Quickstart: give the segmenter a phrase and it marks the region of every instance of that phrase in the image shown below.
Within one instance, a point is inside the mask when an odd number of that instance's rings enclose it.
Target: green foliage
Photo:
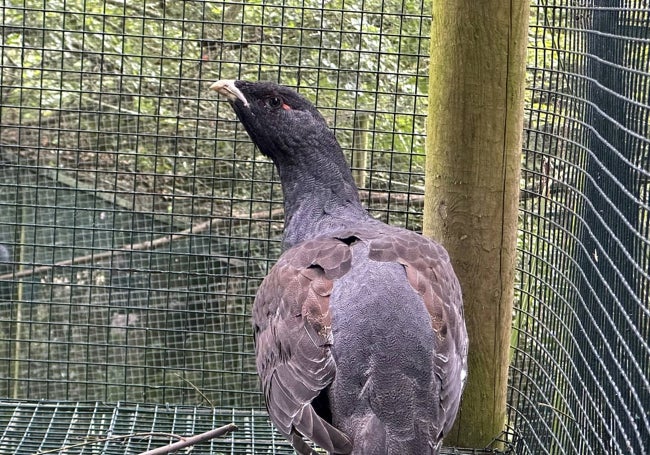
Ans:
[[[164,1],[6,0],[2,6],[0,121],[1,160],[17,165],[4,178],[11,189],[0,223],[10,227],[3,243],[20,244],[19,255],[42,265],[158,239],[212,217],[228,220],[209,232],[193,232],[193,244],[177,239],[153,251],[117,254],[109,260],[56,268],[10,283],[19,305],[0,305],[0,332],[11,334],[0,343],[5,374],[0,386],[9,396],[80,400],[123,400],[205,404],[205,398],[220,406],[261,406],[253,358],[250,310],[252,295],[279,249],[281,222],[272,210],[280,207],[280,188],[271,163],[256,156],[250,141],[233,120],[232,110],[207,87],[219,78],[272,79],[297,88],[320,107],[347,151],[365,151],[366,186],[379,191],[422,192],[430,4],[397,0],[366,0],[360,3],[287,0],[283,2]],[[393,221],[418,225],[421,215],[399,213],[404,201],[391,203]]]
[[[410,183],[407,173],[422,174],[426,94],[429,3],[368,0],[359,5],[315,0],[276,2],[146,2],[51,0],[45,9],[41,0],[8,0],[3,8],[4,22],[10,29],[4,32],[2,114],[2,124],[20,126],[23,131],[7,130],[3,139],[20,136],[20,145],[47,146],[38,164],[60,167],[63,159],[70,168],[83,165],[144,174],[175,174],[175,189],[195,193],[198,177],[200,188],[220,187],[211,179],[240,178],[255,171],[231,123],[214,122],[215,117],[233,118],[228,110],[215,105],[215,96],[206,89],[217,78],[267,79],[298,87],[323,110],[346,149],[351,147],[354,112],[367,112],[371,115],[368,144],[374,152],[368,165],[406,185],[421,183],[421,177]],[[132,188],[159,193],[172,193],[172,189],[143,176]],[[369,183],[376,189],[389,189],[388,179],[379,174]],[[245,185],[236,185],[235,194],[251,198]],[[254,178],[267,181],[273,176],[269,167]],[[38,126],[52,129],[26,132],[25,128]],[[205,167],[206,160],[221,161]],[[79,178],[95,182],[92,175]]]

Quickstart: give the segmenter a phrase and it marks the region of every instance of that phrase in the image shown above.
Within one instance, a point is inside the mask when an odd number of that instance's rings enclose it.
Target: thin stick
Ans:
[[[112,258],[113,256],[134,251],[152,250],[188,236],[206,231],[214,227],[224,226],[229,224],[234,220],[230,219],[212,219],[207,221],[194,225],[187,229],[173,234],[163,236],[150,241],[145,241],[140,243],[124,245],[120,247],[99,253],[92,253],[88,255],[76,257],[58,262],[52,265],[45,265],[6,274],[0,275],[0,280],[6,280],[17,279],[41,273],[46,272],[56,267],[62,267],[97,262],[101,260]],[[283,214],[283,209],[276,209],[271,211],[264,211],[253,213],[250,218],[251,220],[260,219],[267,217],[272,220],[280,218]],[[248,219],[237,219],[234,221],[247,221]]]
[[[204,442],[229,433],[238,429],[236,425],[231,423],[222,427],[217,428],[204,433],[184,438],[177,442],[141,453],[140,455],[162,455]]]
[[[270,211],[262,211],[256,212],[245,218],[212,219],[192,226],[182,231],[157,238],[153,240],[134,244],[129,244],[110,250],[72,258],[49,265],[44,265],[0,275],[0,280],[15,280],[49,271],[56,267],[62,267],[92,263],[111,258],[117,255],[134,251],[153,250],[177,240],[215,228],[227,226],[234,222],[243,222],[263,219],[278,220],[283,217],[283,209],[275,209]],[[392,202],[397,203],[409,203],[416,207],[422,207],[424,199],[422,195],[392,194],[381,192],[371,192],[363,189],[360,194],[363,200],[372,203]]]
[[[198,394],[200,394],[203,399],[208,403],[210,407],[214,410],[215,408],[214,404],[211,401],[198,387],[189,380],[177,373],[173,373],[183,381],[190,385]]]
[[[183,437],[175,434],[158,432],[152,432],[148,433],[134,433],[126,435],[115,435],[107,437],[97,438],[87,438],[84,442],[75,443],[53,449],[40,450],[34,455],[40,455],[56,453],[60,453],[74,448],[87,446],[109,441],[130,439],[138,437],[143,438],[164,437],[182,440]]]

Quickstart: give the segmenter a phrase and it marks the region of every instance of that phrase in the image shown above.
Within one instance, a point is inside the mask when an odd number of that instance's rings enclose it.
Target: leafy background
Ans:
[[[249,320],[251,300],[260,280],[279,254],[282,223],[280,187],[270,162],[257,152],[235,120],[231,108],[207,88],[219,78],[274,80],[296,88],[320,107],[349,156],[366,203],[376,217],[419,230],[421,220],[430,7],[428,3],[372,0],[353,4],[341,1],[231,2],[201,1],[89,2],[81,0],[7,1],[3,5],[0,155],[0,243],[10,247],[16,269],[0,270],[0,328],[6,336],[0,339],[0,389],[8,397],[122,400],[262,407],[257,388]]]

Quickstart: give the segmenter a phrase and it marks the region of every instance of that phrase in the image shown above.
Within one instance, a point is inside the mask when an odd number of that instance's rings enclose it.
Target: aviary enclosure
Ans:
[[[426,117],[429,101],[432,2],[394,0],[246,2],[164,1],[7,0],[2,4],[0,104],[0,454],[133,454],[171,443],[176,435],[196,434],[234,421],[239,430],[195,447],[193,453],[293,453],[267,422],[255,375],[249,308],[258,284],[280,253],[282,214],[280,187],[269,162],[256,153],[227,106],[207,88],[219,78],[268,79],[296,87],[322,110],[347,152],[366,205],[377,218],[418,231],[423,228]],[[578,454],[646,454],[650,446],[650,4],[646,0],[551,0],[530,2],[514,302],[509,350],[506,417],[502,432],[484,447],[444,449],[449,453]]]

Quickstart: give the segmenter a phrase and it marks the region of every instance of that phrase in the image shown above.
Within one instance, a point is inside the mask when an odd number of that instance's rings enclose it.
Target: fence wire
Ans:
[[[234,420],[244,429],[227,440],[196,448],[199,453],[291,453],[264,419],[252,354],[250,305],[258,284],[278,255],[283,216],[280,188],[271,164],[256,151],[226,105],[207,89],[215,79],[226,78],[275,80],[294,87],[316,102],[343,144],[366,204],[376,217],[419,231],[421,225],[430,7],[429,1],[365,0],[356,3],[289,0],[281,2],[163,1],[121,2],[6,0],[1,7],[0,140],[0,398],[0,454],[52,450],[85,440],[94,443],[69,453],[137,453],[152,446],[151,440],[101,441],[108,434],[142,431],[193,433]],[[513,328],[506,449],[518,454],[646,453],[650,447],[650,353],[649,88],[650,4],[646,1],[533,1],[531,26],[519,241],[520,256]]]
[[[299,0],[266,4],[259,2],[190,1],[88,2],[83,0],[7,1],[2,4],[0,100],[0,394],[5,405],[0,416],[0,453],[32,453],[37,450],[59,448],[114,431],[105,421],[108,410],[94,403],[128,403],[244,409],[237,419],[263,408],[253,357],[250,305],[259,283],[279,254],[283,214],[280,187],[270,162],[258,154],[235,120],[231,108],[207,88],[220,78],[275,80],[297,88],[319,106],[347,151],[366,203],[376,217],[417,230],[421,226],[428,39],[430,5],[420,2],[367,0],[359,4]],[[289,453],[283,437],[266,446],[256,446],[242,431],[224,447],[233,453]],[[73,441],[64,438],[70,415],[98,415],[106,425],[76,428]],[[155,421],[167,415],[146,409],[126,417],[136,427],[165,431]],[[114,453],[117,446],[129,453],[140,453],[116,443],[89,446],[89,453]],[[256,418],[251,431],[266,441],[270,428],[265,419]],[[35,411],[24,400],[45,400]]]
[[[510,392],[510,424],[518,430],[521,453],[640,454],[650,451],[650,274],[649,163],[650,139],[650,4],[646,1],[538,1],[531,11],[528,103],[524,148],[524,186],[522,194],[518,299],[514,326]]]

